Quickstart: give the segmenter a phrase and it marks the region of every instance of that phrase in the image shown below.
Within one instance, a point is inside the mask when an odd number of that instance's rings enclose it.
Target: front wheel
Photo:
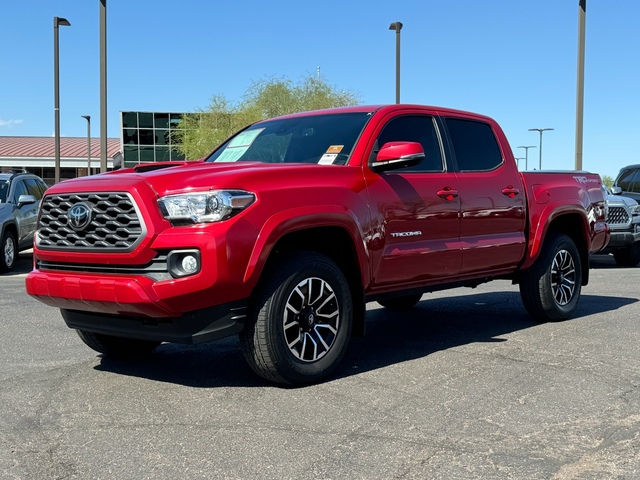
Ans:
[[[258,375],[272,382],[288,385],[303,385],[317,383],[333,372],[344,356],[351,332],[353,310],[351,293],[345,276],[336,264],[324,255],[308,252],[294,254],[266,274],[251,309],[251,319],[240,335],[244,355],[247,362]]]
[[[6,230],[2,238],[2,243],[0,247],[0,272],[6,272],[10,271],[14,268],[17,256],[17,246],[15,237],[11,231]]]
[[[548,238],[539,257],[531,268],[523,273],[520,283],[520,292],[525,307],[532,317],[539,321],[557,321],[569,318],[577,306],[581,290],[582,267],[579,252],[573,240],[565,234],[557,234]]]
[[[115,336],[91,332],[84,330],[76,330],[79,336],[86,345],[99,353],[118,358],[138,358],[146,356],[152,353],[155,348],[159,346],[161,342],[119,337]]]

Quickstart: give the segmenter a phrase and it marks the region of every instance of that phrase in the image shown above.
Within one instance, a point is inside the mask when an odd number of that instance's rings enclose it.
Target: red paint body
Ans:
[[[537,257],[549,228],[563,229],[570,217],[573,235],[584,257],[605,247],[609,233],[604,220],[605,207],[599,175],[584,173],[518,172],[510,146],[497,122],[487,117],[453,110],[411,105],[394,105],[381,107],[352,107],[334,112],[370,112],[370,118],[356,142],[346,165],[188,162],[162,169],[129,169],[62,182],[46,191],[48,195],[84,192],[128,192],[134,200],[147,230],[143,240],[131,251],[124,254],[34,247],[34,270],[26,277],[27,292],[45,304],[64,309],[139,318],[175,317],[217,305],[249,299],[278,241],[295,232],[333,227],[351,242],[343,247],[360,279],[365,301],[381,294],[414,289],[425,290],[497,278],[517,278],[518,270],[528,268]],[[414,114],[467,119],[485,123],[491,127],[502,154],[502,164],[489,172],[463,172],[448,166],[444,172],[406,173],[401,169],[379,174],[371,169],[368,162],[378,134],[389,119],[406,114]],[[207,189],[239,189],[255,193],[256,201],[237,215],[221,222],[173,227],[162,215],[156,203],[161,196]],[[146,265],[160,251],[184,248],[199,249],[203,266],[197,275],[157,281],[144,274],[98,273],[39,267],[42,261],[57,265],[126,266]]]

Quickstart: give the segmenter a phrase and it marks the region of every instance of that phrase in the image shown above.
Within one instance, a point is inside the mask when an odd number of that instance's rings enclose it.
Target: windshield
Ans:
[[[346,163],[356,141],[370,117],[365,111],[356,113],[325,114],[266,121],[253,125],[237,134],[212,153],[205,161],[209,162],[257,161],[267,163],[306,163],[342,165]]]

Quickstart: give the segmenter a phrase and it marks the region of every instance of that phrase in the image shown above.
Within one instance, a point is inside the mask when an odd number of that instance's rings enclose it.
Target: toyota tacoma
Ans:
[[[48,305],[59,308],[66,324],[91,348],[105,355],[127,357],[148,354],[163,342],[194,344],[238,334],[245,358],[256,374],[278,384],[302,385],[321,381],[337,369],[351,336],[365,333],[365,303],[375,301],[391,309],[411,308],[427,292],[503,279],[518,283],[525,308],[536,321],[557,321],[570,317],[589,278],[589,255],[606,247],[609,236],[603,187],[599,175],[585,172],[519,172],[511,149],[500,126],[490,117],[451,109],[402,104],[383,106],[360,106],[307,112],[256,122],[231,137],[199,161],[143,164],[113,172],[65,181],[50,188],[43,199],[34,249],[34,267],[25,280],[28,293]]]

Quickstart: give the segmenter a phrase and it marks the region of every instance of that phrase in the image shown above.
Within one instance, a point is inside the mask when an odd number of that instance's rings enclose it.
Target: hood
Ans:
[[[48,189],[47,194],[88,192],[93,191],[119,191],[143,188],[150,188],[159,196],[205,189],[244,189],[249,191],[280,189],[285,185],[303,187],[306,182],[315,186],[335,185],[344,174],[350,176],[355,173],[354,167],[326,165],[285,163],[277,164],[269,164],[257,162],[211,163],[197,161],[166,164],[148,165],[63,181]]]
[[[609,194],[607,197],[607,201],[609,205],[625,205],[629,207],[633,206],[638,204],[638,202],[632,198],[621,195],[613,195]]]

